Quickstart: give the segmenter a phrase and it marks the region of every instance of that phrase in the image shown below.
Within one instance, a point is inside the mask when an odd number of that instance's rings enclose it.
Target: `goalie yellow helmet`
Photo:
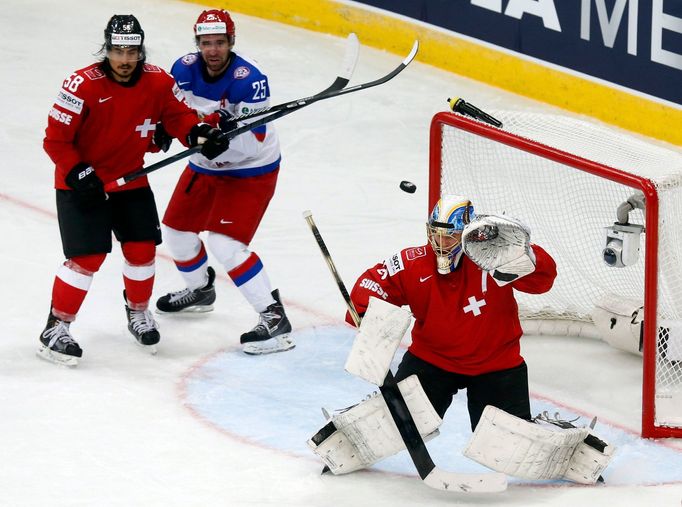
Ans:
[[[462,248],[461,239],[464,228],[474,217],[474,209],[470,200],[464,196],[447,194],[442,196],[433,208],[426,226],[428,239],[437,257],[438,269],[439,274],[446,274],[455,270],[462,255]]]

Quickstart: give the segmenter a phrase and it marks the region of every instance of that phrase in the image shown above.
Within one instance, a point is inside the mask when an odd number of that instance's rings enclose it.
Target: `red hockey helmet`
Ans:
[[[229,13],[226,10],[212,9],[210,10],[204,10],[199,16],[194,26],[194,33],[197,38],[202,35],[217,34],[227,34],[229,45],[234,45],[235,39],[235,25]]]

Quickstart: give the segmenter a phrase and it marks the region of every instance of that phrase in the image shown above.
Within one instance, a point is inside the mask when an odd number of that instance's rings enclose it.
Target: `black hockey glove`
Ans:
[[[202,123],[192,127],[187,140],[189,145],[193,147],[201,144],[201,153],[210,160],[214,159],[228,149],[230,142],[228,137],[222,133],[220,129],[212,127],[208,124]]]
[[[219,126],[222,132],[229,132],[238,128],[238,124],[236,120],[234,120],[232,115],[228,111],[224,109],[219,109],[217,112],[219,116]]]
[[[83,206],[90,207],[106,200],[106,195],[102,181],[97,175],[92,167],[85,163],[77,163],[66,175],[65,181],[68,186],[73,189],[78,199]]]
[[[160,150],[164,152],[168,151],[172,143],[173,137],[169,135],[163,126],[161,122],[157,122],[153,137],[153,144]]]

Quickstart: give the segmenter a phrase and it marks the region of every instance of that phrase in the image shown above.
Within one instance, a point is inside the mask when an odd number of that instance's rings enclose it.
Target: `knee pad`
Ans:
[[[213,255],[228,272],[238,266],[248,259],[251,252],[248,250],[246,245],[228,236],[218,233],[210,232],[207,239],[209,249]]]
[[[163,226],[162,234],[165,242],[173,257],[176,261],[180,260],[182,261],[194,258],[198,255],[202,247],[202,243],[197,232],[180,231],[164,225]]]
[[[154,262],[156,247],[154,241],[130,241],[122,244],[122,250],[125,260],[131,265],[138,266],[147,265]]]
[[[91,274],[97,272],[103,263],[106,257],[107,253],[100,253],[98,254],[91,254],[73,257],[67,260],[64,264],[70,269],[77,272],[83,271]]]

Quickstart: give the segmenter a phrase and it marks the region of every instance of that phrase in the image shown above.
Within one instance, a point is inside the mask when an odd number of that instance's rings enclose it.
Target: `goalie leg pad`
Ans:
[[[369,304],[361,323],[345,365],[345,370],[378,386],[382,386],[392,360],[401,341],[411,322],[411,312],[374,297],[370,297]]]
[[[563,429],[551,424],[536,423],[523,420],[494,407],[487,406],[476,429],[463,453],[467,457],[494,470],[518,477],[537,480],[564,479],[585,484],[594,484],[608,464],[614,449],[603,442],[603,451],[590,446],[588,442],[598,440],[585,428],[575,428]]]
[[[374,393],[369,398],[350,408],[332,415],[327,424],[308,441],[309,447],[319,456],[335,475],[348,473],[368,466],[405,448],[403,441],[383,398],[379,393]],[[421,434],[426,440],[435,437],[442,421],[430,403],[416,376],[412,375],[397,384]]]

